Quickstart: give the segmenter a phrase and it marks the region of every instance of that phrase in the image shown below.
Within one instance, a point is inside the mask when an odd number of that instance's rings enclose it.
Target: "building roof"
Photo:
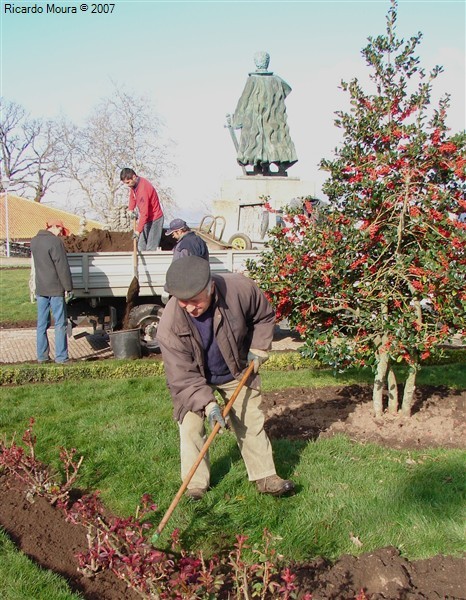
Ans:
[[[61,219],[66,227],[72,234],[79,235],[82,233],[83,227],[80,216],[17,196],[10,193],[6,194],[4,193],[0,195],[0,239],[6,240],[5,200],[5,196],[8,204],[8,233],[10,241],[18,241],[29,240],[36,235],[38,231],[45,228],[46,222],[52,219]],[[102,224],[96,221],[88,219],[84,227],[88,230],[95,228],[102,229]]]

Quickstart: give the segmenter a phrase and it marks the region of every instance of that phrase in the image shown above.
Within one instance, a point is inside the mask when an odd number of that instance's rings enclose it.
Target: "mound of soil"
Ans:
[[[466,448],[466,392],[462,390],[453,390],[445,387],[423,386],[416,388],[414,398],[413,413],[411,417],[384,414],[382,418],[374,419],[372,407],[372,387],[368,385],[353,385],[351,386],[331,386],[323,388],[297,388],[281,390],[263,395],[263,408],[266,414],[266,430],[271,438],[303,439],[307,440],[333,436],[340,433],[362,443],[371,442],[398,449],[416,449],[429,447]],[[399,398],[403,391],[400,387]]]
[[[354,385],[349,387],[305,388],[283,390],[263,395],[266,415],[266,428],[271,438],[290,438],[308,440],[343,433],[362,443],[369,441],[396,448],[422,448],[436,446],[466,448],[465,423],[466,392],[449,390],[445,388],[420,387],[416,391],[416,402],[412,418],[392,417],[372,418],[371,387]],[[363,590],[367,600],[399,599],[408,600],[435,599],[466,600],[466,557],[436,556],[426,560],[409,561],[402,557],[396,548],[388,547],[358,556],[346,555],[334,563],[321,559],[292,566],[293,572],[297,573],[301,591],[311,592],[313,600],[346,600],[354,598]],[[86,548],[85,530],[66,522],[61,511],[52,507],[46,500],[38,498],[30,505],[20,484],[3,476],[0,480],[0,523],[19,547],[39,564],[64,576],[74,590],[80,591],[85,598],[92,600],[135,600],[139,597],[111,573],[101,573],[90,579],[79,575],[74,555]]]
[[[126,252],[133,251],[133,244],[132,231],[126,232],[118,232],[99,229],[93,229],[85,235],[80,236],[72,234],[63,239],[66,251],[75,253],[88,252]],[[161,242],[161,246],[162,250],[171,250],[174,245],[174,240],[163,231]]]

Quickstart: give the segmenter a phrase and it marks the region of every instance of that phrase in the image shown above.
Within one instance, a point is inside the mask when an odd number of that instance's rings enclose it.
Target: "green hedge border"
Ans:
[[[0,386],[13,385],[21,385],[33,383],[56,383],[66,381],[77,381],[84,379],[130,378],[143,377],[159,377],[165,375],[163,362],[159,360],[121,360],[108,359],[97,361],[82,361],[71,362],[66,365],[58,365],[54,363],[42,365],[27,363],[16,365],[0,365]],[[319,369],[323,367],[318,361],[304,357],[298,352],[276,352],[270,354],[270,359],[262,366],[262,370],[271,371],[289,371],[303,369]],[[441,359],[426,363],[426,365],[453,364],[466,364],[466,347],[450,350],[445,350],[444,355]]]
[[[0,386],[11,385],[21,385],[33,383],[56,383],[66,381],[78,381],[82,379],[97,379],[165,376],[163,361],[147,360],[121,360],[107,359],[99,361],[87,362],[73,361],[65,365],[58,365],[54,363],[42,365],[27,363],[21,364],[0,366]],[[297,352],[288,352],[286,353],[272,353],[269,360],[261,369],[278,371],[283,370],[295,370],[305,368],[316,368],[321,367],[317,361],[303,357]]]

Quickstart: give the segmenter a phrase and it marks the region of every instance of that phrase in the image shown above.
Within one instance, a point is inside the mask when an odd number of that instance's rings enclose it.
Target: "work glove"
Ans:
[[[254,372],[257,373],[261,365],[269,359],[269,353],[263,350],[255,349],[251,348],[248,353],[247,359],[249,365],[251,361],[254,361]]]
[[[132,235],[132,239],[134,240],[138,240],[139,238],[139,234],[140,236],[139,232],[135,231],[134,231]]]
[[[207,417],[209,421],[210,426],[212,430],[217,422],[220,424],[221,428],[220,432],[222,432],[222,429],[226,427],[225,421],[222,415],[221,409],[217,402],[210,402],[205,408],[205,412]]]
[[[137,220],[138,218],[138,212],[135,210],[127,212],[130,219]]]
[[[65,291],[65,300],[66,304],[69,304],[75,297],[72,291]]]

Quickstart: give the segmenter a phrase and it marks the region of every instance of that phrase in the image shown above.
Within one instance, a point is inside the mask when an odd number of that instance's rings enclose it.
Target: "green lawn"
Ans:
[[[166,535],[175,527],[181,528],[183,545],[188,549],[201,549],[207,554],[230,546],[239,532],[259,543],[265,526],[277,537],[277,550],[289,559],[301,560],[319,555],[334,559],[344,553],[365,552],[388,545],[396,545],[409,559],[461,552],[463,548],[464,464],[466,453],[459,450],[396,451],[369,444],[358,444],[344,437],[315,441],[273,440],[277,469],[282,476],[293,478],[299,487],[294,497],[279,499],[259,495],[249,482],[232,433],[227,433],[215,439],[212,449],[212,490],[196,505],[183,498],[166,529]],[[8,436],[24,431],[30,417],[36,418],[37,452],[42,461],[58,466],[58,446],[75,447],[84,457],[80,483],[82,487],[101,490],[104,501],[115,513],[128,515],[134,511],[143,493],[151,493],[160,510],[153,520],[156,526],[180,486],[177,426],[171,418],[171,402],[162,376],[18,386],[0,389],[0,430]],[[277,374],[264,372],[265,388],[277,387]],[[352,545],[350,534],[357,535],[363,543],[361,550]],[[306,385],[305,372],[300,372],[299,385]],[[307,383],[311,385],[312,371],[308,371]]]
[[[248,535],[251,544],[261,544],[264,527],[272,533],[277,551],[288,560],[303,561],[319,555],[333,560],[345,553],[358,554],[389,545],[396,546],[409,560],[443,554],[459,554],[464,551],[465,451],[447,449],[431,449],[416,451],[389,450],[372,444],[359,444],[343,436],[315,441],[272,440],[278,472],[296,481],[297,494],[281,499],[259,495],[248,479],[232,433],[216,437],[212,446],[212,489],[199,504],[182,498],[159,541],[164,548],[173,529],[180,528],[182,545],[188,550],[202,550],[205,556],[232,546],[237,534]],[[146,360],[124,365],[118,360],[94,365],[98,378],[89,379],[90,364],[72,364],[66,369],[64,382],[0,387],[0,434],[8,439],[16,433],[19,440],[31,417],[36,419],[37,458],[58,468],[59,447],[75,448],[84,457],[79,487],[102,491],[102,499],[113,512],[122,515],[133,514],[143,493],[150,493],[160,508],[152,520],[156,527],[180,487],[178,433],[172,414],[171,402],[163,376],[147,376]],[[0,596],[8,600],[52,598],[58,600],[76,597],[60,579],[39,569],[14,549],[5,535],[0,535]],[[29,303],[28,269],[0,270],[0,322],[35,318],[35,306]],[[263,369],[264,390],[373,381],[371,372],[352,371],[335,377],[327,370],[270,371]],[[464,364],[444,364],[421,369],[417,382],[466,389],[466,376]],[[2,371],[15,371],[15,382],[38,371],[38,367],[27,365],[18,367],[2,366]],[[60,372],[54,365],[41,367],[42,379]],[[360,548],[354,545],[350,536],[357,536],[363,544]]]
[[[30,302],[29,282],[30,268],[0,268],[0,325],[5,322],[12,323],[19,323],[23,321],[35,320],[37,315],[37,309],[35,303]]]

